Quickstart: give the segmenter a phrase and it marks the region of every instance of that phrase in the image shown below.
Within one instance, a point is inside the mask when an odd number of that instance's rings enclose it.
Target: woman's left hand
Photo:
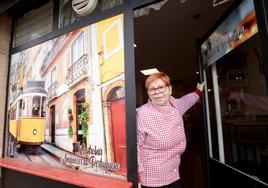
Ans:
[[[200,90],[202,92],[204,87],[205,81],[201,82],[203,83],[197,83],[196,89]]]

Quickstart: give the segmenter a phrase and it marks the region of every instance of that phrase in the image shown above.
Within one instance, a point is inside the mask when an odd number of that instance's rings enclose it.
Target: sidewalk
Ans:
[[[40,146],[49,153],[51,154],[58,159],[59,159],[64,156],[65,153],[67,153],[67,151],[65,151],[57,147],[50,144],[47,144],[45,143]],[[68,152],[69,156],[70,155],[76,156],[73,154]]]

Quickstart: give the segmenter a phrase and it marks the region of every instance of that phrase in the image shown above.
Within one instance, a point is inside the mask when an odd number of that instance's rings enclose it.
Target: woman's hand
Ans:
[[[204,87],[205,81],[201,82],[203,83],[197,83],[196,89],[200,90],[202,92]]]

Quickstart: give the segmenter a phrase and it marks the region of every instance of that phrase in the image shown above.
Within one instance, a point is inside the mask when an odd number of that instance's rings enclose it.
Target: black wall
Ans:
[[[8,169],[2,169],[3,174],[2,175],[1,188],[80,188],[77,186],[73,185],[48,179],[33,175],[24,173],[21,172]]]

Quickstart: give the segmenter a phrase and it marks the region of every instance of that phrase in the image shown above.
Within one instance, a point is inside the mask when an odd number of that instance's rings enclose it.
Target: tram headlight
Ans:
[[[33,135],[36,135],[37,134],[37,130],[35,129],[32,131]]]

